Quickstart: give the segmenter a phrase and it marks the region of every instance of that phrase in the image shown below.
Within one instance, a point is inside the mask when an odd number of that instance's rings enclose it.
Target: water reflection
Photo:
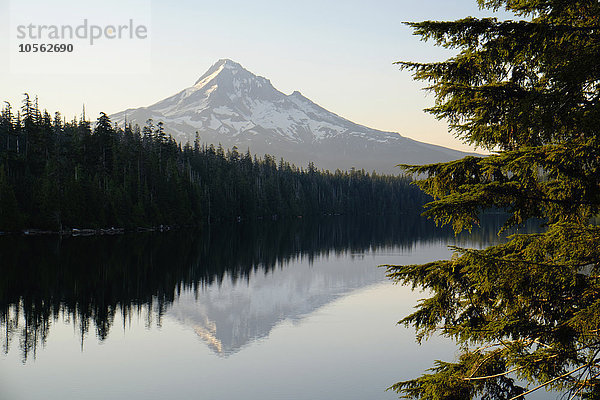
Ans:
[[[383,280],[385,271],[364,263],[345,263],[346,257],[329,256],[325,268],[313,268],[311,263],[296,260],[287,266],[269,271],[252,271],[244,281],[225,278],[219,285],[210,285],[199,291],[184,291],[167,313],[191,328],[219,355],[226,356],[237,351],[250,342],[268,335],[272,328],[284,319],[297,320],[348,292]]]
[[[328,262],[326,269],[315,270],[310,267],[315,259],[348,254],[358,256],[371,250],[398,247],[410,249],[416,242],[445,242],[452,232],[437,229],[429,222],[417,217],[404,216],[393,219],[374,218],[352,219],[333,217],[317,220],[301,220],[217,226],[197,232],[183,231],[160,234],[139,234],[114,237],[60,238],[0,237],[1,273],[3,278],[0,282],[0,335],[4,352],[20,351],[23,362],[35,357],[40,345],[44,344],[53,324],[66,322],[76,327],[83,350],[86,336],[92,331],[102,341],[108,337],[116,317],[125,325],[134,316],[146,318],[146,326],[160,325],[167,313],[189,327],[218,354],[225,356],[234,353],[247,344],[268,334],[280,320],[301,318],[346,292],[383,280],[383,270],[373,267],[352,268],[342,262]],[[488,243],[496,239],[497,217],[469,237],[470,242]]]

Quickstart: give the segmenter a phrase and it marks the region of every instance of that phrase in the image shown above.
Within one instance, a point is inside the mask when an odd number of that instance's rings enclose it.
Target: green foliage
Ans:
[[[450,122],[453,133],[467,142],[495,151],[490,157],[470,157],[450,163],[404,167],[411,172],[427,176],[417,184],[434,198],[424,213],[441,225],[451,224],[457,232],[477,224],[480,213],[489,208],[506,210],[510,215],[503,228],[510,228],[537,217],[548,222],[545,233],[513,234],[506,243],[479,250],[455,248],[453,259],[420,265],[388,266],[390,279],[430,291],[431,296],[420,303],[415,312],[400,322],[417,327],[419,340],[437,332],[454,338],[461,347],[461,355],[452,363],[439,362],[428,374],[416,379],[398,383],[390,388],[410,399],[519,399],[538,389],[555,389],[570,398],[600,399],[600,228],[590,222],[600,213],[600,5],[599,1],[532,0],[479,0],[481,7],[503,8],[527,19],[518,21],[468,18],[452,22],[409,23],[418,35],[441,46],[460,50],[458,54],[447,61],[427,64],[400,62],[401,67],[413,70],[416,79],[428,81],[437,103],[427,111]]]
[[[220,147],[201,145],[198,137],[193,147],[188,144],[182,148],[165,131],[162,123],[149,120],[143,128],[129,126],[121,127],[113,126],[108,116],[102,112],[93,127],[85,120],[67,122],[57,113],[53,119],[26,96],[21,115],[14,116],[8,104],[0,115],[0,230],[14,231],[26,228],[40,228],[56,231],[71,228],[140,227],[164,225],[197,225],[206,221],[236,220],[246,218],[333,214],[395,214],[419,208],[428,198],[404,176],[382,176],[354,170],[348,172],[303,170],[282,160],[278,163],[268,154],[262,159],[252,158],[249,152],[241,154],[236,147],[227,151]]]

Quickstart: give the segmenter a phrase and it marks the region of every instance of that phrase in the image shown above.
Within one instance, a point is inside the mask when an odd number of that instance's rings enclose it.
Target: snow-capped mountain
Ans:
[[[463,157],[465,153],[408,139],[397,133],[379,131],[349,121],[319,106],[297,91],[287,95],[274,88],[268,79],[253,74],[234,61],[222,59],[215,64],[190,87],[151,106],[127,110],[110,116],[113,121],[122,124],[126,121],[143,126],[149,118],[156,123],[163,121],[166,132],[182,143],[193,142],[197,131],[202,142],[223,145],[226,149],[235,146],[243,153],[248,147],[252,153],[259,155],[270,154],[304,167],[312,160],[318,168],[346,170],[352,168],[391,173],[400,172],[394,166],[399,163],[420,164],[454,160]]]

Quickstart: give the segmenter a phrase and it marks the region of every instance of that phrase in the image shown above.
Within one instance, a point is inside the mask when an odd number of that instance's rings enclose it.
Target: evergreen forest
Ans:
[[[136,125],[116,126],[104,112],[93,124],[84,115],[68,122],[58,111],[53,115],[40,109],[37,99],[33,100],[26,93],[21,108],[15,111],[7,102],[0,115],[0,231],[16,231],[31,229],[65,232],[75,228],[95,229],[116,227],[130,230],[143,227],[199,225],[203,223],[231,220],[309,216],[333,214],[356,215],[383,215],[416,212],[428,199],[406,176],[386,176],[359,170],[329,172],[317,169],[311,162],[305,169],[267,155],[260,157],[238,149],[204,144],[197,134],[194,143],[179,144],[169,135],[162,123],[149,120],[142,128]]]

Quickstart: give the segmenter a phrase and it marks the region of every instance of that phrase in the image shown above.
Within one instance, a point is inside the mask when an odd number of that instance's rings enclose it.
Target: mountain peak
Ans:
[[[230,59],[219,59],[215,65],[220,66],[218,67],[223,66],[228,69],[244,69],[240,64]]]
[[[246,71],[240,64],[230,59],[220,59],[214,64],[195,82],[194,86],[198,86],[220,74],[223,70],[227,70],[231,71],[235,74],[240,71]]]

